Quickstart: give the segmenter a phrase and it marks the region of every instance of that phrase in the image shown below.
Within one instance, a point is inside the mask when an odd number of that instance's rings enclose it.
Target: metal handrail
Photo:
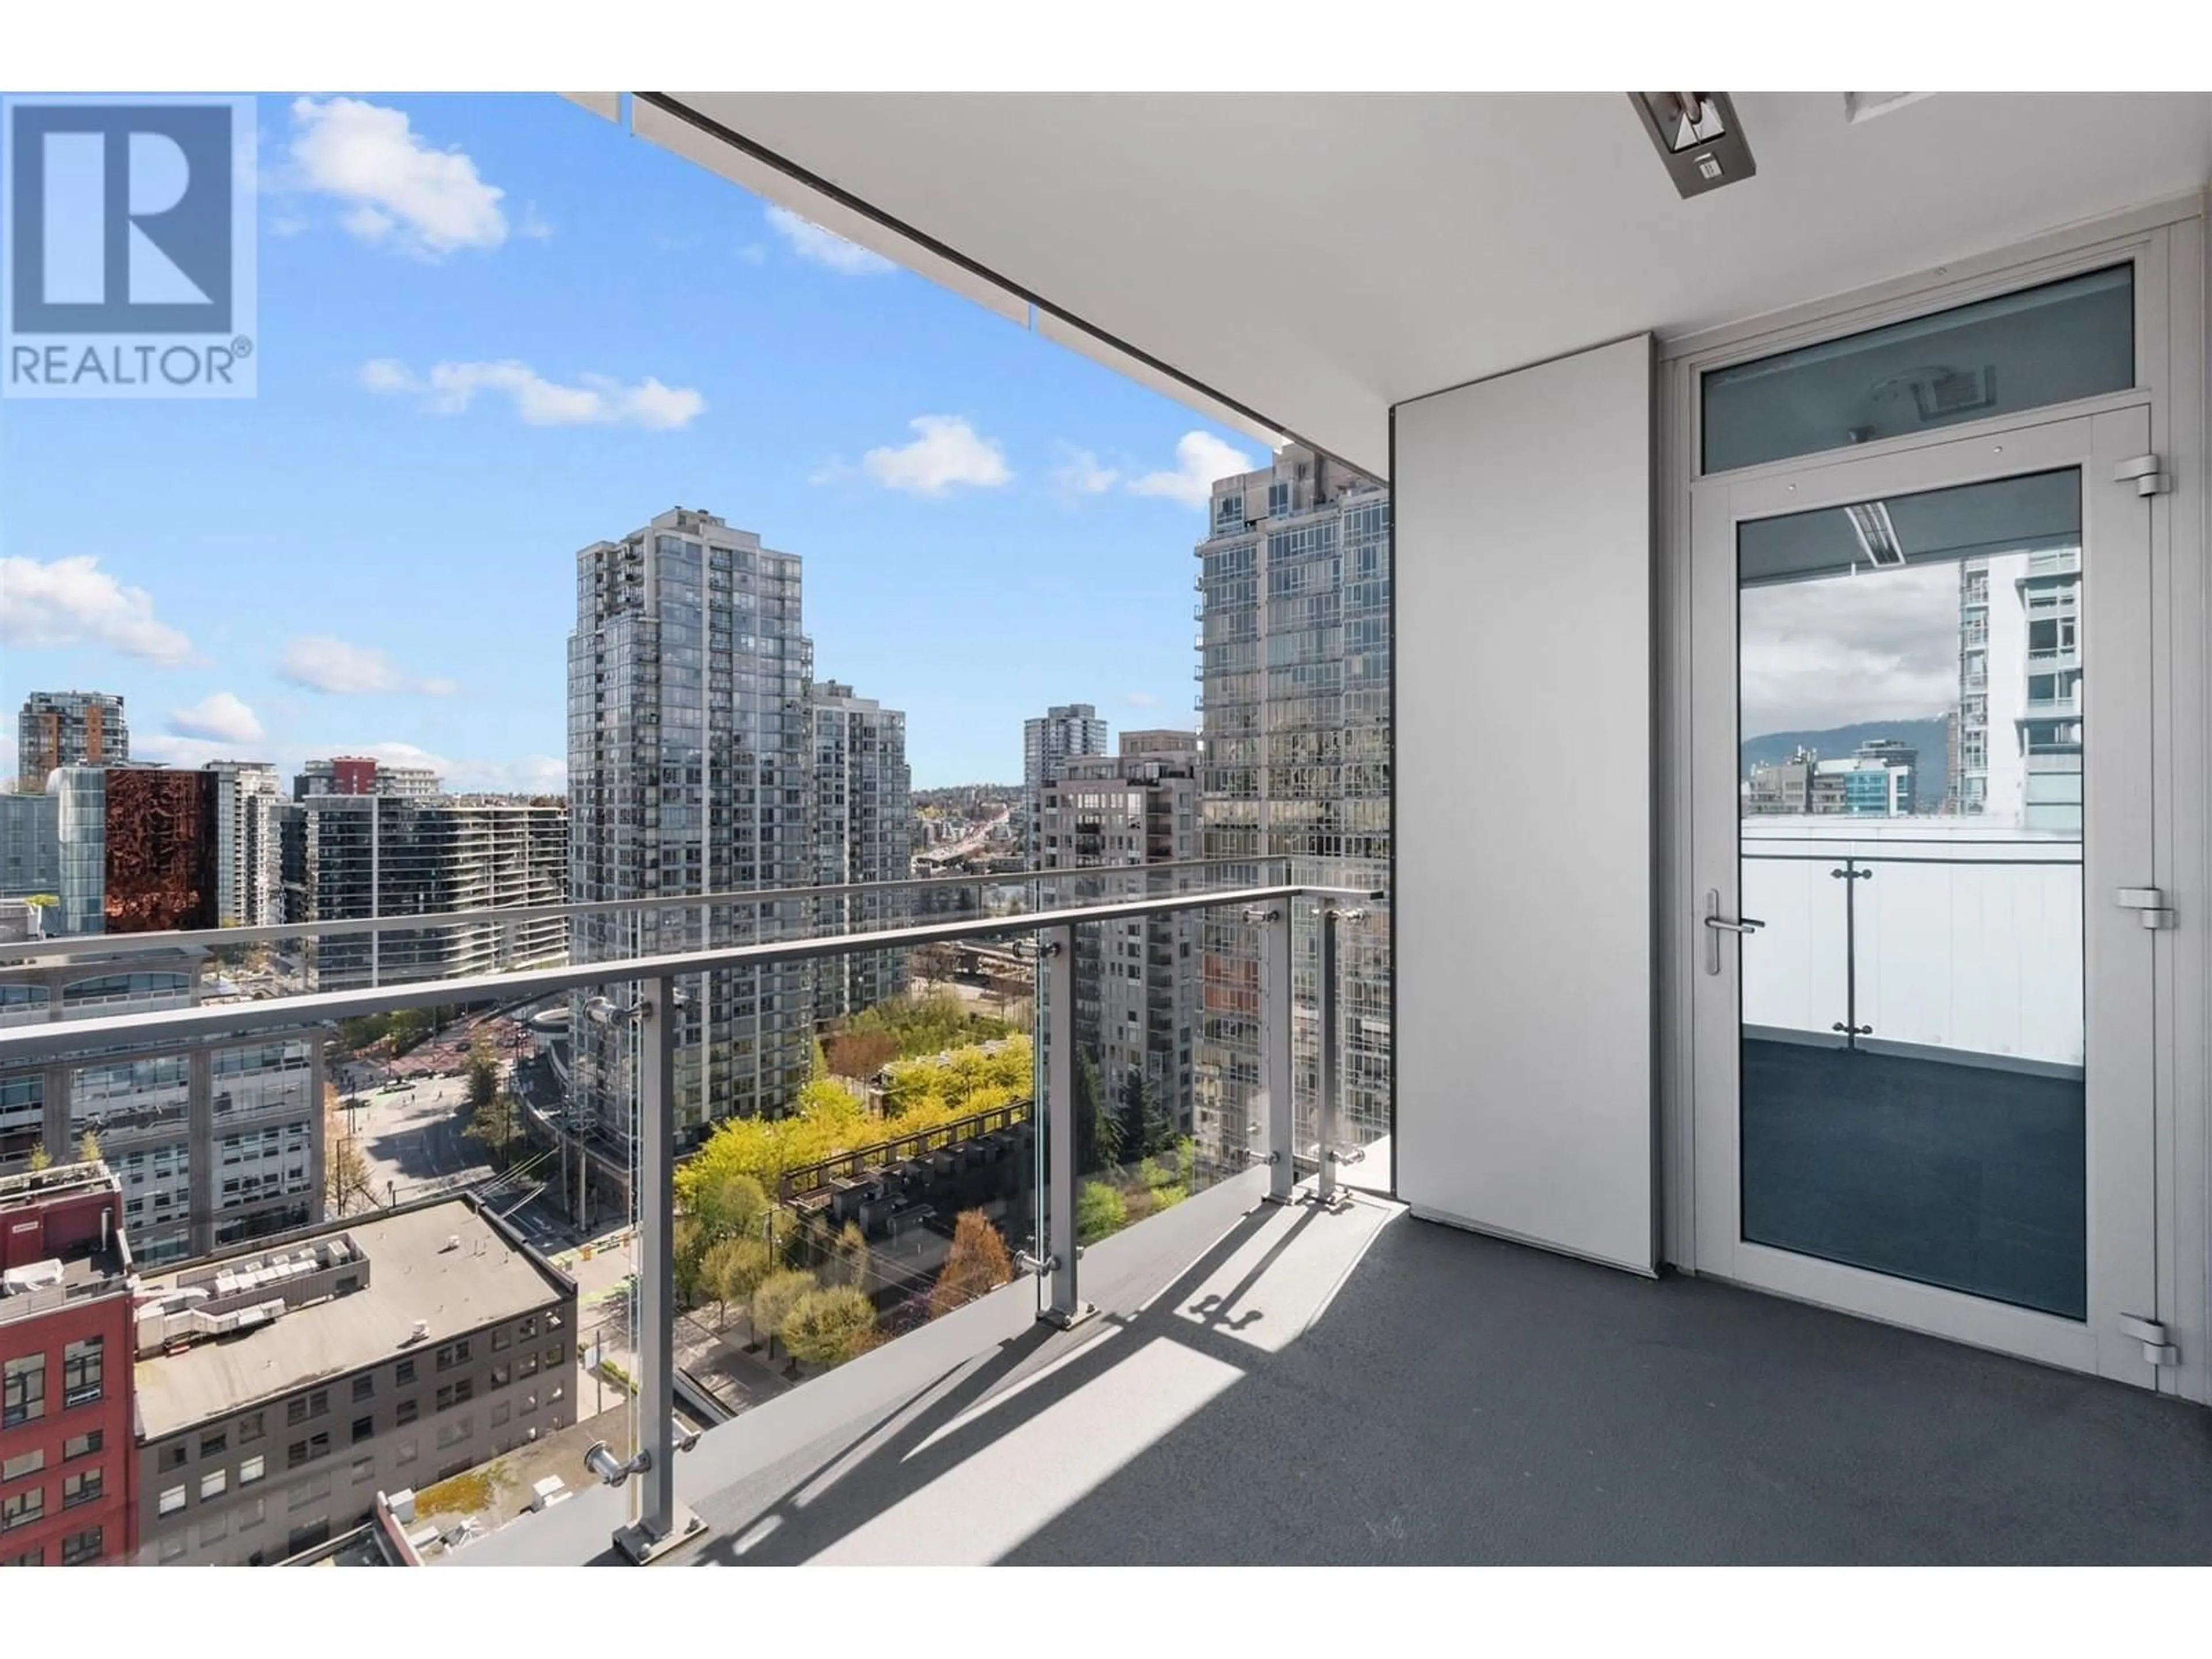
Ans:
[[[1095,921],[1123,920],[1182,911],[1255,906],[1301,897],[1373,899],[1381,896],[1359,890],[1286,884],[1205,891],[1030,912],[1012,916],[970,918],[889,929],[768,942],[468,977],[39,1024],[0,1030],[0,1070],[56,1056],[169,1038],[227,1038],[398,1010],[467,1002],[525,1000],[572,990],[957,940],[1018,934]]]
[[[67,935],[0,944],[0,967],[29,961],[200,946],[224,946],[385,933],[513,924],[589,915],[684,909],[712,905],[764,904],[933,889],[1012,885],[1032,880],[1059,880],[1079,875],[1098,877],[1274,865],[1288,866],[1287,855],[1271,854],[1237,859],[1188,860],[1121,866],[1019,870],[1002,872],[904,878],[889,881],[793,888],[751,888],[701,894],[672,893],[614,900],[588,901],[297,923],[147,933],[124,936],[100,934]]]

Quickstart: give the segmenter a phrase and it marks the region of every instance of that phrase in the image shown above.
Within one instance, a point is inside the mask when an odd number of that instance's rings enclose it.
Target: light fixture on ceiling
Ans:
[[[1866,554],[1869,563],[1877,568],[1899,568],[1907,562],[1885,501],[1847,506],[1844,509],[1862,550]]]
[[[1687,198],[1753,175],[1757,170],[1729,94],[1711,92],[1634,92],[1628,94],[1680,195]]]

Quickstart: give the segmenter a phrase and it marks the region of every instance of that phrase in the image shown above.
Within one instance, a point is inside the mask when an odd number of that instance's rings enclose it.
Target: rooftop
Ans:
[[[377,1217],[352,1218],[322,1231],[348,1236],[370,1264],[362,1289],[295,1310],[248,1331],[137,1362],[135,1375],[142,1433],[147,1440],[158,1439],[212,1417],[231,1413],[323,1378],[338,1376],[536,1309],[573,1292],[571,1281],[504,1236],[463,1200],[453,1199]],[[180,1274],[195,1273],[204,1264],[189,1264],[143,1283],[149,1296],[178,1290]],[[273,1245],[264,1240],[246,1257],[265,1255]],[[314,1240],[302,1236],[285,1241],[290,1249]],[[418,1320],[428,1327],[419,1340],[411,1336]]]

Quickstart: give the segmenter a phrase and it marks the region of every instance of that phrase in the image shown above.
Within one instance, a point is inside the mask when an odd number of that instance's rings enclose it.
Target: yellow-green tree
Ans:
[[[813,1275],[799,1270],[784,1269],[771,1273],[760,1281],[752,1294],[749,1312],[755,1339],[771,1348],[790,1311],[799,1302],[818,1288]]]
[[[730,1237],[714,1243],[703,1255],[699,1277],[702,1293],[712,1296],[725,1314],[729,1303],[746,1303],[775,1272],[775,1262],[765,1243],[755,1237]]]
[[[852,1286],[838,1285],[813,1290],[799,1297],[786,1312],[778,1331],[787,1350],[797,1360],[825,1369],[843,1363],[874,1344],[875,1310],[866,1295]]]

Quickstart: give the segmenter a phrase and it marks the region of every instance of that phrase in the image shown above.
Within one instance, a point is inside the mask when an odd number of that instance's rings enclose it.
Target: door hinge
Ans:
[[[2162,890],[2154,887],[2118,888],[2115,901],[2120,907],[2137,909],[2143,927],[2154,929],[2169,929],[2177,926],[2176,911],[2166,903]]]
[[[2171,1333],[2164,1324],[2157,1321],[2130,1315],[2122,1315],[2118,1322],[2122,1337],[2141,1342],[2144,1361],[2154,1367],[2172,1367],[2179,1364],[2179,1348],[2171,1340]]]
[[[2172,489],[2172,480],[2163,469],[2162,459],[2155,454],[2147,454],[2116,464],[2113,474],[2115,482],[2133,483],[2139,495],[2147,496],[2166,492]]]

